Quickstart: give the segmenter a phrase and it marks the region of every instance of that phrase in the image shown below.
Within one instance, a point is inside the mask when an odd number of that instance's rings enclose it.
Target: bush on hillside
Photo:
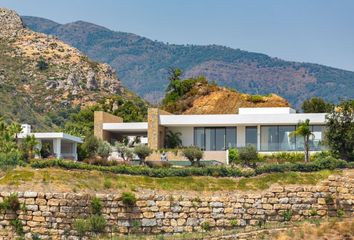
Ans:
[[[237,148],[230,148],[229,151],[229,164],[233,165],[240,164],[239,152],[238,152]]]
[[[169,168],[173,165],[167,161],[146,161],[146,165],[151,168]]]
[[[252,167],[254,168],[256,167],[256,163],[260,160],[258,156],[258,153],[255,147],[251,145],[247,145],[249,146],[243,147],[238,149],[240,163],[246,166]]]
[[[134,153],[139,157],[140,161],[140,165],[144,165],[145,163],[145,161],[146,157],[147,157],[153,152],[151,148],[149,146],[145,145],[140,144],[142,145],[137,145],[134,149]]]
[[[200,161],[203,157],[203,151],[199,148],[194,146],[190,146],[192,147],[189,147],[182,149],[182,154],[190,161],[192,166],[200,166]]]
[[[233,168],[225,166],[193,167],[183,168],[151,168],[143,166],[129,166],[125,165],[113,166],[101,166],[91,165],[73,161],[55,160],[36,160],[30,163],[32,168],[40,168],[59,167],[65,169],[71,169],[94,170],[118,174],[139,175],[162,178],[165,177],[175,177],[198,176],[232,177],[242,177],[240,176],[248,177],[265,173],[294,171],[305,172],[320,171],[318,170],[341,168],[353,168],[354,164],[330,157],[321,159],[308,163],[296,163],[274,164],[269,164],[258,167],[251,171],[243,171],[238,168]]]
[[[105,159],[109,157],[111,151],[111,147],[109,143],[105,141],[100,140],[99,139],[98,144],[95,154]]]
[[[17,151],[13,151],[15,152],[4,153],[0,153],[0,169],[3,170],[8,170],[6,169],[12,168],[18,165],[23,165],[25,164],[23,160],[22,155]]]
[[[280,152],[276,153],[268,154],[263,154],[258,157],[263,161],[267,163],[276,163],[280,164],[285,163],[292,163],[303,162],[305,157],[304,158],[304,153],[294,152]]]
[[[128,192],[123,192],[121,198],[122,201],[124,205],[129,206],[134,206],[136,203],[137,199],[134,193]]]

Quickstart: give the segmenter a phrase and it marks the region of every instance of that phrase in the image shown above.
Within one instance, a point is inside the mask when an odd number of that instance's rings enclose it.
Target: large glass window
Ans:
[[[194,128],[194,145],[198,147],[203,150],[205,149],[205,139],[204,128]]]
[[[237,139],[236,132],[237,132],[235,127],[227,127],[226,130],[226,139],[225,144],[226,142],[225,146],[227,149],[231,148],[235,148],[236,146],[236,137]]]
[[[225,128],[215,128],[215,150],[225,150]]]
[[[236,147],[236,139],[237,131],[236,127],[207,127],[205,128],[201,127],[197,127],[199,128],[194,128],[194,145],[199,147],[203,150],[212,151],[216,150],[217,151],[225,150],[232,147]]]
[[[313,126],[312,127],[312,131],[313,135],[310,140],[310,149],[315,151],[319,151],[324,150],[326,149],[326,145],[325,147],[323,143],[325,132],[325,126],[315,125]]]
[[[295,138],[292,133],[293,132],[295,131],[295,126],[280,126],[278,127],[279,135],[279,150],[282,151],[288,151],[295,150]]]
[[[304,140],[302,136],[298,136],[294,137],[291,132],[295,132],[296,126],[283,126],[261,126],[261,144],[260,149],[263,151],[304,151]],[[326,149],[323,145],[324,133],[324,126],[313,125],[315,126],[311,126],[311,130],[313,135],[310,139],[310,151],[318,151]]]
[[[246,145],[251,145],[255,147],[256,149],[257,147],[257,127],[246,127]]]
[[[215,128],[206,128],[205,131],[205,150],[209,151],[211,150],[215,150]]]

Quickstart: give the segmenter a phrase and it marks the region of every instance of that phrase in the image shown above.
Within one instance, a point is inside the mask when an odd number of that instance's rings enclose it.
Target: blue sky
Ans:
[[[116,30],[134,33],[155,40],[179,44],[218,44],[255,52],[265,53],[271,56],[288,60],[310,62],[322,64],[354,71],[354,0],[292,0],[151,0],[11,0],[0,0],[0,6],[14,9],[22,15],[38,16],[46,18],[62,23],[66,23],[78,20],[84,20]]]

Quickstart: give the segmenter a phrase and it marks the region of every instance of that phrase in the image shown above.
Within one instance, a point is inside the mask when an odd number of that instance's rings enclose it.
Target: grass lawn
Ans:
[[[263,190],[268,188],[273,184],[277,183],[281,185],[292,184],[315,184],[333,174],[341,174],[339,170],[335,171],[325,170],[317,172],[305,173],[294,172],[266,174],[254,177],[246,178],[187,177],[176,177],[156,178],[145,176],[136,176],[124,175],[95,171],[73,170],[67,170],[55,168],[34,169],[27,167],[19,167],[0,174],[0,188],[21,191],[25,190],[48,191],[70,192],[74,191],[87,192],[110,192],[126,190],[134,191],[138,189],[178,190],[187,191],[208,191],[237,190],[241,191],[252,190]]]

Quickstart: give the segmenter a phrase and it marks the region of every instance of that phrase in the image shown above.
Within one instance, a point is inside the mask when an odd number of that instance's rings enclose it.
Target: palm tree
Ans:
[[[309,162],[309,157],[310,141],[310,137],[314,136],[311,130],[310,124],[310,120],[308,119],[304,120],[306,121],[300,121],[295,131],[291,133],[291,135],[304,137],[303,138],[304,140],[304,146],[305,162]]]
[[[167,148],[176,148],[181,146],[182,145],[182,141],[180,137],[181,137],[182,134],[180,132],[176,132],[168,131],[165,138],[166,144],[165,144]]]
[[[22,144],[23,150],[27,155],[28,153],[28,158],[31,159],[33,158],[34,154],[36,151],[36,147],[39,143],[36,139],[34,135],[33,134],[31,135],[27,135],[25,139],[23,141],[23,146]]]
[[[14,134],[16,143],[18,142],[18,135],[22,130],[22,129],[21,125],[17,124],[18,123],[14,123],[10,125],[9,128],[9,132],[13,134]]]

